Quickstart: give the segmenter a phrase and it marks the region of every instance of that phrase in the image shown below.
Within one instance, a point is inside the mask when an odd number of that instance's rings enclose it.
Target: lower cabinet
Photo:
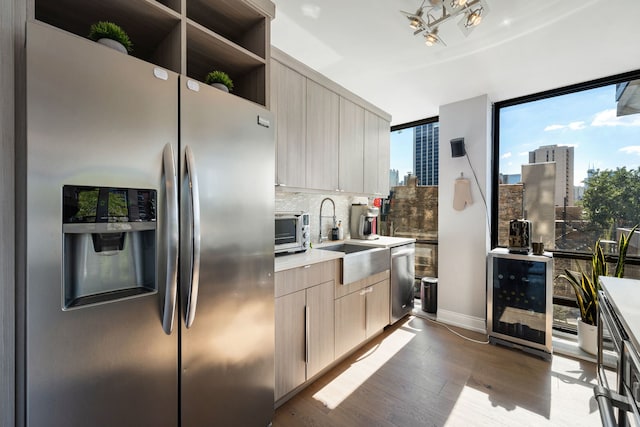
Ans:
[[[275,399],[277,400],[306,380],[305,327],[305,315],[306,291],[303,290],[275,299],[275,376],[276,380],[275,387]]]
[[[338,359],[362,345],[366,340],[380,332],[390,321],[390,290],[389,269],[357,282],[342,286],[339,282],[339,263],[335,260],[277,272],[275,276],[275,402],[280,401],[291,392],[331,365]]]
[[[359,345],[365,340],[379,332],[389,324],[390,306],[390,283],[388,278],[372,285],[357,290],[335,300],[335,355],[337,359]]]
[[[365,314],[366,336],[368,338],[377,333],[390,323],[390,280],[385,280],[367,288]]]
[[[364,290],[357,291],[335,300],[335,312],[336,316],[335,329],[335,348],[336,356],[340,357],[366,339],[365,310],[365,297]]]
[[[314,269],[322,269],[325,273],[303,275],[307,272],[313,273],[313,269],[301,270],[305,267],[276,274],[275,325],[275,400],[278,400],[335,361],[334,342],[334,299],[335,281],[331,274],[336,271],[333,262],[324,266],[313,266]],[[331,279],[319,284],[315,284],[324,279]],[[292,280],[298,285],[293,287]],[[297,288],[301,290],[290,291]]]

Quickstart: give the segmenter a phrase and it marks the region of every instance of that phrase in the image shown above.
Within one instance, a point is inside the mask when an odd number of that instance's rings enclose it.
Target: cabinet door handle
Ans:
[[[309,345],[310,325],[310,310],[308,305],[305,305],[305,363],[309,364]]]

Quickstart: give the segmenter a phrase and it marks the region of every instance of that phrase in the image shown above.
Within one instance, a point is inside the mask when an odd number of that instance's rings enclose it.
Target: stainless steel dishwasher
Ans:
[[[411,312],[414,306],[414,288],[415,266],[415,243],[392,247],[390,251],[391,261],[391,323],[394,323],[407,314]]]

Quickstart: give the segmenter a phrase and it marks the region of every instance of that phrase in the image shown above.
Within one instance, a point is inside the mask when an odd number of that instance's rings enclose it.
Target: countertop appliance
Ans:
[[[532,246],[531,236],[532,230],[532,226],[531,221],[521,219],[517,220],[511,220],[509,224],[508,251],[512,253],[527,254],[531,252]]]
[[[310,218],[307,212],[277,212],[275,215],[275,254],[303,252],[309,248],[310,244]]]
[[[391,266],[390,272],[391,298],[391,314],[390,319],[392,324],[411,312],[414,307],[414,291],[415,269],[415,243],[398,246],[390,248]]]
[[[640,426],[640,348],[638,339],[640,306],[640,281],[631,279],[610,277],[600,277],[601,287],[599,294],[597,371],[598,375],[598,384],[594,390],[603,426]],[[606,369],[605,350],[615,359],[615,371]]]
[[[23,207],[18,259],[21,282],[19,300],[26,312],[18,334],[19,383],[27,402],[18,411],[27,426],[267,426],[274,412],[274,305],[273,294],[274,131],[271,113],[258,105],[74,35],[34,22],[27,23],[27,143],[18,154],[25,169],[18,192]]]
[[[351,208],[350,231],[352,240],[353,239],[374,240],[379,238],[377,231],[377,220],[379,212],[379,208],[369,206],[365,204],[353,204]]]

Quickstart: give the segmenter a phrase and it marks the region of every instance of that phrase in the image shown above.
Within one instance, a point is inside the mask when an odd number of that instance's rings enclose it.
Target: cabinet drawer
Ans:
[[[338,280],[336,283],[335,290],[335,299],[339,298],[372,285],[386,279],[389,279],[390,275],[390,270],[385,270],[385,271],[372,275],[364,279],[345,285],[340,284]]]
[[[329,281],[335,280],[336,272],[336,261],[332,260],[308,265],[278,272],[275,275],[275,298],[284,295]]]

